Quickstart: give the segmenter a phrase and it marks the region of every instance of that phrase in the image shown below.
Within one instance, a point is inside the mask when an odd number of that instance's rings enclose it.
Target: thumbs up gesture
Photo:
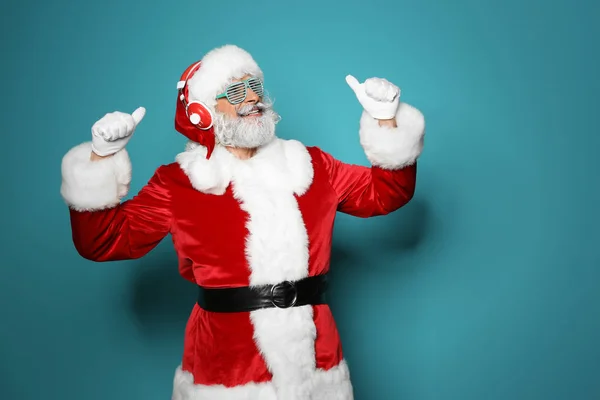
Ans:
[[[114,154],[124,148],[130,139],[137,126],[143,118],[146,111],[144,107],[139,107],[131,114],[129,114],[117,111],[107,114],[96,122],[92,127],[92,151],[99,156],[106,156]]]
[[[359,101],[367,113],[376,119],[383,120],[387,120],[395,118],[399,106],[400,90],[397,86],[382,78],[369,78],[363,83],[359,83],[357,79],[351,75],[347,75],[346,81],[350,87],[355,93]]]

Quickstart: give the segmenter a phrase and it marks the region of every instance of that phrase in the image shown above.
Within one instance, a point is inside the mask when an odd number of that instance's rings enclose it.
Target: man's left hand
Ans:
[[[351,75],[347,75],[346,81],[351,88],[355,93],[359,101],[367,113],[377,120],[391,120],[395,118],[399,106],[400,90],[397,86],[382,78],[369,78],[363,83],[359,83],[357,79]]]

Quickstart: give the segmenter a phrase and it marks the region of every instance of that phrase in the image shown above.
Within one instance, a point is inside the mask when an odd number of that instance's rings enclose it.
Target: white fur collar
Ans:
[[[282,189],[286,188],[298,195],[303,195],[313,181],[313,169],[310,155],[303,144],[295,140],[286,140],[275,137],[271,142],[261,147],[253,157],[247,160],[241,160],[237,158],[221,145],[216,145],[210,159],[206,159],[207,149],[197,143],[191,142],[187,144],[185,151],[177,155],[176,161],[188,177],[193,187],[197,190],[207,194],[222,195],[233,180],[241,178],[248,173],[263,178],[265,184],[276,186]]]

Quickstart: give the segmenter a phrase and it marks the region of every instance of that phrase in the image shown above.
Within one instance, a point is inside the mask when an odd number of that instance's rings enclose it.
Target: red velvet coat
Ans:
[[[131,168],[125,149],[107,160],[89,162],[90,145],[85,143],[72,149],[64,158],[62,195],[70,207],[74,245],[83,257],[97,261],[123,260],[143,257],[170,233],[177,253],[179,270],[184,278],[206,287],[226,287],[273,283],[326,273],[329,269],[334,219],[337,211],[361,217],[388,214],[409,202],[415,190],[416,160],[422,149],[424,123],[420,111],[402,103],[397,116],[398,129],[383,128],[363,113],[359,138],[373,167],[344,164],[316,147],[306,147],[297,141],[276,139],[262,148],[250,160],[240,160],[218,145],[209,161],[205,159],[206,148],[191,144],[172,164],[161,166],[143,189],[131,199],[121,202],[130,182]],[[310,306],[237,313],[209,313],[195,304],[187,325],[182,363],[175,370],[173,400],[227,399],[294,400],[299,399],[348,400],[353,398],[349,374],[332,314],[327,305]]]

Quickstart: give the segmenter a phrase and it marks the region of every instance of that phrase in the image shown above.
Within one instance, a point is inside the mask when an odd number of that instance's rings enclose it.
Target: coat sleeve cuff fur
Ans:
[[[87,142],[76,146],[67,152],[63,158],[61,168],[62,175],[61,196],[70,208],[80,211],[92,211],[115,207],[128,192],[131,179],[131,164],[127,151],[123,149],[111,157],[96,161],[90,161],[91,149],[91,143]]]
[[[401,102],[396,117],[397,127],[393,128],[379,126],[379,122],[364,111],[360,121],[360,142],[365,152],[366,156],[373,166],[391,170],[400,169],[415,163],[423,149],[425,130],[425,123],[423,114],[416,108],[406,103]]]

